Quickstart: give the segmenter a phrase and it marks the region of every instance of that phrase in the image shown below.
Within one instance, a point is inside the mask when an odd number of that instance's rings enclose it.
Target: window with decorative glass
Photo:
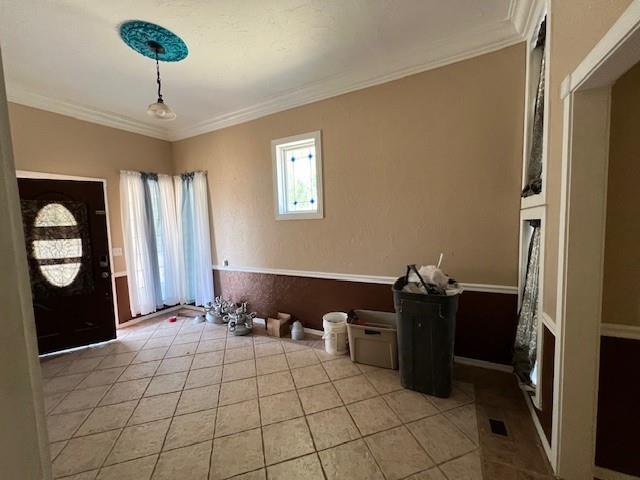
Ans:
[[[77,229],[78,225],[74,216],[66,207],[59,203],[49,203],[39,210],[35,219],[34,226],[38,232],[38,239],[32,241],[33,256],[38,263],[40,270],[48,282],[53,286],[62,288],[71,285],[80,271],[83,252],[82,240],[78,235]]]
[[[272,141],[272,154],[274,183],[275,213],[276,219],[319,219],[323,217],[322,166],[321,139],[321,131],[308,133]]]

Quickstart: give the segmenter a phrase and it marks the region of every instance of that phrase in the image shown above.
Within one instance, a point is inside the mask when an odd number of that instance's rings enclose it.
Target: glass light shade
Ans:
[[[160,98],[157,102],[149,105],[147,110],[147,114],[157,119],[162,120],[174,120],[176,117],[175,111],[174,113],[169,106],[164,103]]]

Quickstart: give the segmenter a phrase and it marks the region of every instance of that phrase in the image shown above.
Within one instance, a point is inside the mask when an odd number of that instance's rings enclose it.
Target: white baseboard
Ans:
[[[525,402],[528,408],[536,430],[539,438],[549,462],[553,469],[553,452],[550,444],[549,443],[535,411],[535,408],[533,404],[533,400],[530,395],[526,391],[522,390]]]
[[[510,365],[506,365],[475,359],[465,357],[455,356],[454,360],[456,363],[499,371],[509,373],[513,373],[513,367]],[[309,328],[305,327],[303,332],[321,337],[325,334],[323,330]],[[254,323],[265,325],[265,319],[259,318],[255,318]]]
[[[304,332],[310,334],[320,336],[321,336],[325,333],[321,330],[318,330],[304,327]],[[266,329],[266,320],[263,318],[254,318],[254,324],[257,324],[265,327]]]
[[[509,365],[495,363],[482,360],[459,356],[455,356],[454,361],[459,364],[489,369],[509,373],[513,373],[513,366]]]
[[[44,354],[40,354],[37,356],[41,359],[58,356],[64,354],[71,353],[75,351],[83,350],[89,347],[93,347],[105,345],[117,341],[117,339],[112,339],[103,342],[99,342],[86,345],[79,346],[57,351]]]
[[[184,309],[196,311],[202,313],[204,313],[204,308],[202,307],[197,306],[188,304],[184,304],[180,306],[182,307],[180,308]]]
[[[513,367],[509,365],[495,363],[482,360],[459,356],[455,356],[454,361],[459,364],[494,370],[509,373],[513,373]],[[131,320],[120,326],[117,328],[126,328],[126,327],[163,314],[182,309],[188,309],[200,312],[204,312],[204,308],[186,304],[172,307],[141,317]],[[322,337],[324,334],[323,330],[309,328],[305,327],[303,332]],[[254,323],[259,325],[266,326],[266,320],[263,318],[254,318]]]
[[[601,480],[640,480],[640,477],[627,474],[611,470],[602,467],[594,466],[594,475]]]
[[[116,329],[121,329],[129,327],[137,324],[149,319],[186,308],[188,306],[182,305],[177,305],[175,306],[169,307],[146,315],[134,318],[116,326]]]
[[[324,331],[322,330],[320,330],[308,328],[304,327],[304,332],[310,334],[322,337],[324,335]]]

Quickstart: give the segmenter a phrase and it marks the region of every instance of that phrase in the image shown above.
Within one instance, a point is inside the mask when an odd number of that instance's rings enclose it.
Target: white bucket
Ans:
[[[347,330],[347,314],[342,312],[333,312],[323,315],[323,325],[324,333],[323,338],[325,341],[325,349],[328,354],[342,354],[346,353],[346,348],[348,339]]]

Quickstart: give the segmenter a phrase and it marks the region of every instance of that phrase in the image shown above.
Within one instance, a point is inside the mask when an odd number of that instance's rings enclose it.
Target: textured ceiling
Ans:
[[[311,101],[412,73],[513,43],[519,39],[531,0],[321,0],[57,0],[0,0],[0,36],[9,98],[14,101],[164,138],[182,138]],[[140,19],[160,24],[184,38],[191,54],[182,62],[161,65],[164,99],[178,114],[177,121],[161,124],[145,115],[146,105],[155,101],[155,64],[124,45],[118,35],[118,24],[129,19]]]

